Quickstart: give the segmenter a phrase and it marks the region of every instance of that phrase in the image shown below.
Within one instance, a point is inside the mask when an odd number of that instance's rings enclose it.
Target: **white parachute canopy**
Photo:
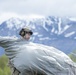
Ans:
[[[34,75],[32,74],[34,72],[32,71],[42,72],[46,74],[44,75],[76,75],[76,64],[65,54],[59,50],[53,47],[48,46],[40,44],[29,42],[22,39],[15,39],[11,37],[10,38],[6,37],[7,38],[3,37],[0,37],[0,46],[4,47],[5,49],[5,53],[8,57],[15,68],[19,70],[21,73],[21,75],[26,75],[26,71],[30,71],[31,73],[31,75]]]

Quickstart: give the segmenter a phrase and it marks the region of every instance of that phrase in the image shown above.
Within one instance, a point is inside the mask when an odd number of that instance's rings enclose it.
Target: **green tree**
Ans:
[[[0,75],[11,75],[11,73],[10,69],[7,65],[8,61],[8,58],[4,55],[0,57]]]
[[[75,63],[76,61],[76,50],[75,50],[69,54],[69,56]]]

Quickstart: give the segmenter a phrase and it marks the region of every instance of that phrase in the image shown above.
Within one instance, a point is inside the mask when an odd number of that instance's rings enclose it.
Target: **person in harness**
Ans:
[[[26,39],[24,40],[29,41],[31,36],[33,33],[31,29],[27,28],[22,28],[19,33],[19,34],[21,37],[21,39]],[[21,73],[11,64],[10,59],[8,65],[10,67],[12,74],[13,75],[19,75]]]
[[[1,37],[0,35],[0,46],[4,48],[5,49],[5,53],[8,58],[9,58],[9,65],[12,66],[11,68],[13,72],[12,71],[12,75],[76,75],[76,65],[66,54],[51,46],[52,47],[44,45],[30,42],[28,41],[33,33],[32,31],[26,28],[22,28],[20,32],[19,31],[19,35],[23,38],[20,39],[11,37]]]

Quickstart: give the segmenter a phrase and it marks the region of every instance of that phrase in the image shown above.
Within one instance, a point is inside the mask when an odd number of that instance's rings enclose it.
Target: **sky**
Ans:
[[[1,16],[0,20],[6,19],[10,17],[15,16],[13,17],[28,15],[26,16],[31,15],[35,16],[33,17],[37,16],[38,17],[37,15],[42,16],[50,16],[48,15],[53,16],[71,16],[76,17],[76,0],[0,0],[0,18]]]

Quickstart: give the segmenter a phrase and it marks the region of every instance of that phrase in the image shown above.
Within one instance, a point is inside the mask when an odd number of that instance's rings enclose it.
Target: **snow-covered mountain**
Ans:
[[[0,26],[0,36],[9,36],[20,37],[18,33],[19,33],[20,29],[24,27],[28,27],[32,29],[33,33],[34,32],[32,37],[31,40],[32,41],[34,42],[43,44],[56,47],[57,48],[66,53],[66,54],[71,52],[71,51],[76,49],[76,18],[68,17],[61,17],[47,16],[49,17],[39,18],[34,18],[28,19],[24,18],[26,19],[15,18],[11,18],[8,20],[3,22]]]

